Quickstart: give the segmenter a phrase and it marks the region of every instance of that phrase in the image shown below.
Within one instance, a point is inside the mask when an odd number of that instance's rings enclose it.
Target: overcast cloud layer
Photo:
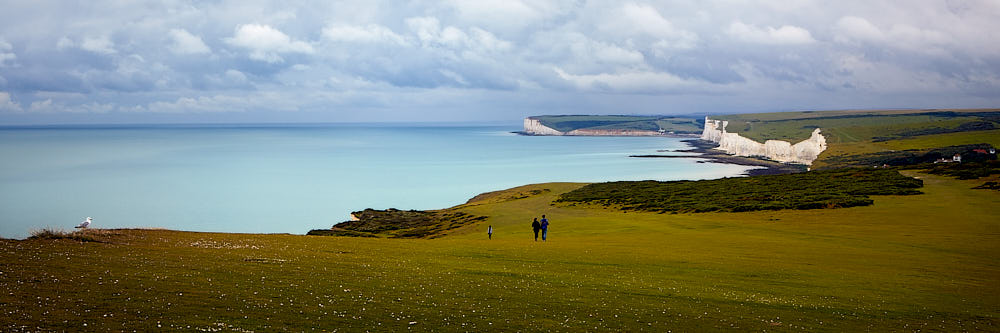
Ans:
[[[1000,99],[1000,0],[944,1],[664,1],[644,2],[543,0],[411,1],[321,1],[313,2],[217,1],[159,1],[147,3],[99,0],[74,3],[63,1],[17,1],[0,5],[0,124],[34,123],[368,121],[508,120],[536,114],[665,114],[754,112],[805,109],[972,107],[999,107]]]

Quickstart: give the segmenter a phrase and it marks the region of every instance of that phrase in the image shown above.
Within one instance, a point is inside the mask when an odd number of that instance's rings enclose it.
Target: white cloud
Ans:
[[[414,34],[425,48],[445,48],[460,51],[470,51],[472,56],[493,52],[502,52],[511,49],[512,43],[497,37],[490,32],[476,27],[469,28],[467,32],[459,28],[452,26],[441,27],[439,20],[433,17],[415,17],[404,20]]]
[[[530,27],[558,15],[565,14],[568,8],[575,6],[574,0],[534,0],[530,1],[518,0],[479,0],[475,1],[457,0],[449,0],[445,2],[455,11],[459,20],[465,23],[484,27],[492,31],[497,31],[511,33]]]
[[[17,58],[15,53],[13,51],[13,46],[3,38],[0,38],[0,67],[5,67],[8,61],[12,63]]]
[[[82,104],[77,107],[73,110],[79,112],[94,113],[107,113],[112,111],[116,107],[110,103],[102,103],[92,102],[90,103]]]
[[[469,82],[463,77],[459,74],[449,70],[447,70],[443,69],[438,71],[444,76],[448,78],[461,85],[469,85]]]
[[[880,46],[884,45],[908,51],[938,56],[944,56],[954,52],[956,39],[948,33],[934,29],[925,29],[906,24],[897,23],[892,25],[890,29],[882,29],[864,18],[853,16],[846,16],[839,19],[836,25],[836,35],[835,40],[842,43],[861,42]],[[974,52],[993,45],[985,45],[967,50]]]
[[[391,30],[383,26],[375,24],[370,24],[363,26],[341,25],[330,25],[324,28],[322,32],[324,37],[329,40],[337,42],[376,43],[388,43],[400,45],[406,45],[407,43],[405,39]]]
[[[23,112],[23,108],[17,103],[12,100],[10,93],[2,91],[0,91],[0,112]]]
[[[581,45],[581,48],[577,50],[578,54],[582,56],[587,55],[594,57],[598,62],[616,64],[639,64],[644,62],[644,58],[643,54],[637,51],[627,49],[611,44],[598,41],[588,41],[585,45]]]
[[[173,102],[153,102],[143,109],[151,112],[168,113],[203,112],[222,112],[245,111],[246,101],[240,98],[229,96],[218,95],[211,97],[199,97],[195,98],[189,97],[181,97]]]
[[[206,88],[211,89],[245,89],[252,88],[250,80],[246,74],[238,70],[233,69],[229,69],[220,74],[205,74],[204,79],[206,84]]]
[[[211,49],[206,45],[200,37],[192,34],[184,29],[171,29],[169,33],[173,43],[169,48],[173,52],[176,54],[188,55],[195,54],[202,54],[211,53]]]
[[[274,28],[267,25],[255,24],[245,24],[237,27],[234,33],[234,36],[225,40],[228,44],[248,49],[252,52],[248,55],[251,59],[263,61],[271,63],[276,63],[284,61],[280,54],[283,53],[295,53],[310,54],[314,53],[314,48],[308,43],[301,41],[294,40],[284,33]]]
[[[53,112],[57,111],[53,104],[53,99],[47,99],[45,100],[32,102],[29,107],[29,112]]]
[[[110,40],[108,36],[100,36],[98,37],[87,37],[80,43],[79,47],[84,50],[100,54],[108,55],[117,53],[117,51],[114,47],[114,43]]]
[[[225,77],[230,81],[236,83],[246,83],[248,79],[247,80],[247,76],[243,73],[237,70],[231,69],[230,69],[225,72]]]
[[[470,43],[479,50],[492,51],[507,51],[512,47],[512,43],[508,41],[500,39],[490,32],[476,27],[470,28],[471,39]]]
[[[614,31],[628,37],[640,35],[647,35],[659,40],[661,47],[666,46],[677,49],[689,49],[694,47],[698,37],[695,33],[675,27],[673,23],[663,17],[657,9],[651,6],[632,3],[628,3],[619,9],[619,13],[612,15],[610,21],[603,23],[601,29],[608,31]]]
[[[881,30],[866,19],[854,16],[845,16],[838,20],[836,27],[839,33],[835,40],[846,42],[855,39],[865,41],[874,41],[876,42],[884,40],[885,36]]]
[[[752,25],[745,24],[739,21],[735,21],[730,24],[726,31],[726,33],[740,40],[751,43],[777,45],[809,44],[815,42],[809,31],[803,28],[789,25],[784,25],[778,28],[768,27],[763,29]]]
[[[66,49],[75,47],[75,43],[70,39],[68,37],[62,36],[57,42],[56,46],[57,50],[64,50]]]
[[[413,17],[405,20],[405,22],[411,31],[415,33],[421,42],[425,44],[433,42],[439,39],[440,31],[441,30],[439,20],[433,17]]]
[[[606,73],[579,75],[567,73],[562,69],[557,67],[553,69],[560,78],[569,82],[578,89],[586,91],[596,91],[630,93],[661,93],[681,90],[686,91],[698,88],[699,82],[686,80],[669,73],[646,71],[632,71],[617,73]]]
[[[135,109],[141,111],[163,113],[204,113],[227,112],[242,112],[258,110],[279,111],[294,111],[299,110],[300,105],[306,102],[297,92],[266,91],[268,92],[256,92],[250,95],[228,94],[222,94],[194,97],[180,97],[173,101],[157,101]]]

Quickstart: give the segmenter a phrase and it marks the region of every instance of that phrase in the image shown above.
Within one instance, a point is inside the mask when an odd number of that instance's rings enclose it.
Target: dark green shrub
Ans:
[[[561,195],[557,202],[594,204],[619,207],[623,210],[661,212],[737,212],[790,209],[816,209],[849,207],[870,205],[874,202],[867,195],[907,195],[920,194],[919,188],[923,185],[921,180],[904,176],[891,169],[864,168],[806,172],[793,174],[730,178],[713,180],[660,182],[656,181],[616,182],[589,184],[579,189]]]

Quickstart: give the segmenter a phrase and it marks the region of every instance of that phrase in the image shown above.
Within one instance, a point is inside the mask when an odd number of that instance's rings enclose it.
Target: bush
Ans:
[[[995,160],[989,160],[977,162],[949,163],[943,163],[926,165],[926,172],[931,174],[948,176],[965,180],[972,179],[976,179],[989,176],[995,174],[1000,174],[1000,161]]]
[[[46,228],[43,229],[31,231],[31,236],[27,239],[46,239],[50,240],[63,239],[68,239],[83,242],[100,242],[87,232],[87,230],[83,230],[71,232],[61,230]]]
[[[661,212],[737,212],[790,209],[814,209],[839,208],[872,205],[869,195],[905,195],[920,194],[921,180],[904,176],[892,169],[872,169],[866,168],[810,172],[790,174],[718,179],[714,180],[661,182],[657,181],[617,182],[590,184],[576,190],[561,195],[557,202],[594,204],[617,207],[624,210]]]

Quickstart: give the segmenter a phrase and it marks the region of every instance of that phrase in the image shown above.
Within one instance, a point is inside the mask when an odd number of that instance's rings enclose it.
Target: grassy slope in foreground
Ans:
[[[629,213],[603,209],[549,206],[557,196],[583,185],[562,183],[525,186],[512,191],[539,194],[527,197],[488,195],[460,207],[464,213],[491,218],[439,240],[419,240],[200,233],[161,231],[114,231],[101,243],[60,240],[0,241],[0,330],[148,330],[161,328],[274,331],[282,329],[400,330],[603,330],[700,331],[736,328],[741,331],[781,330],[844,331],[937,330],[998,330],[1000,310],[1000,223],[996,217],[1000,192],[968,189],[982,181],[961,181],[923,175],[925,195],[876,197],[874,206],[815,211],[681,214]],[[553,220],[549,243],[531,242],[530,219],[544,213]],[[494,240],[484,239],[487,223],[494,226]]]

